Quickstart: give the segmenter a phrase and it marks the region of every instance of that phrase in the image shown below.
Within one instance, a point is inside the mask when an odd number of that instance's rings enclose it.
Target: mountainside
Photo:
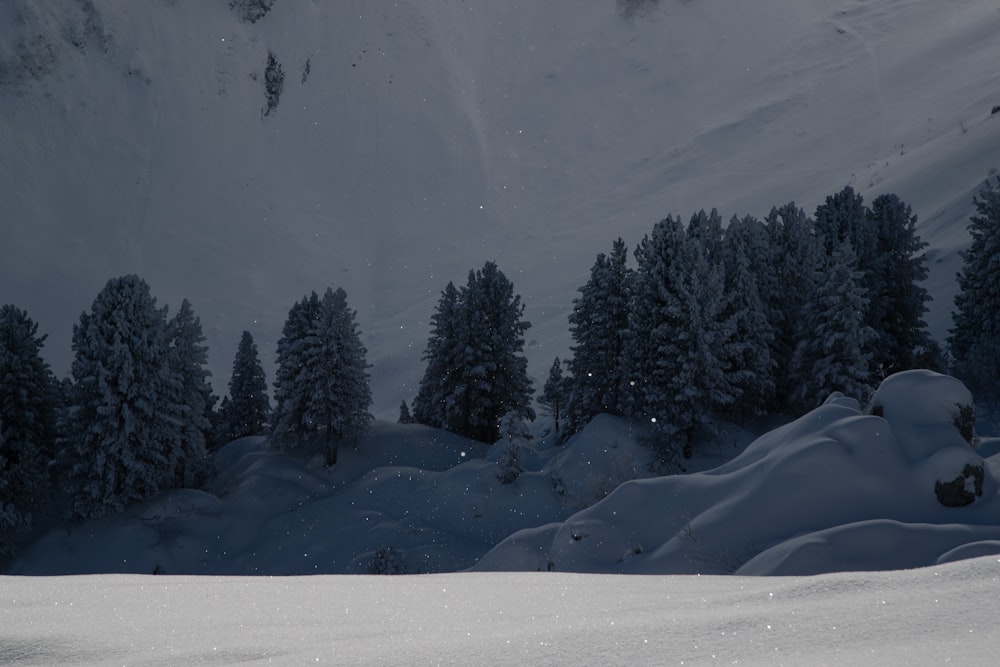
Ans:
[[[495,259],[527,303],[529,363],[537,379],[568,346],[566,313],[595,256],[621,235],[631,247],[664,215],[717,206],[724,215],[765,212],[793,198],[808,211],[849,182],[867,198],[894,191],[921,217],[920,232],[931,245],[932,331],[946,331],[972,193],[1000,163],[1000,116],[989,113],[1000,100],[1000,11],[991,0],[962,0],[945,4],[898,0],[787,3],[771,0],[736,6],[721,0],[575,3],[364,1],[241,2],[187,0],[135,3],[124,0],[9,0],[0,9],[0,213],[4,228],[4,260],[0,265],[0,301],[24,307],[50,336],[45,353],[59,375],[69,370],[71,327],[109,277],[137,271],[174,313],[184,297],[191,299],[208,336],[216,392],[223,393],[241,330],[251,330],[266,361],[271,358],[289,306],[307,292],[342,285],[358,315],[372,368],[376,415],[393,418],[400,399],[415,395],[431,312],[443,286]],[[243,5],[271,7],[252,22],[240,10]]]

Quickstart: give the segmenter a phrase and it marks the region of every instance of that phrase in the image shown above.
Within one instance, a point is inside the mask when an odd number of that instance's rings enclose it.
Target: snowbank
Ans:
[[[546,548],[535,548],[530,568],[580,572],[798,574],[847,570],[880,570],[922,566],[970,555],[994,554],[1000,530],[995,524],[1000,508],[995,474],[973,447],[972,396],[958,380],[928,371],[910,371],[887,378],[873,398],[867,414],[855,402],[835,394],[826,404],[784,427],[763,435],[732,461],[708,472],[626,482],[603,501],[544,531],[553,536]],[[536,530],[511,536],[481,561],[480,568],[505,569],[507,564],[525,563],[525,546],[541,538]]]

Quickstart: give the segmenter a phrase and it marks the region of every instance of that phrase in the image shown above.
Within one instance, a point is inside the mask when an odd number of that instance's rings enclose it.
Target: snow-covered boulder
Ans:
[[[868,410],[870,414],[882,417],[888,421],[907,461],[916,467],[916,473],[926,481],[928,491],[932,490],[940,503],[948,507],[961,507],[970,504],[983,495],[985,469],[982,459],[973,449],[979,442],[974,428],[975,414],[973,397],[963,383],[952,377],[925,370],[914,370],[898,373],[886,378],[872,398]]]

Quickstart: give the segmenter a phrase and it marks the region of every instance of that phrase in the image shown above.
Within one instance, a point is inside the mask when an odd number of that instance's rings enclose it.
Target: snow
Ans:
[[[997,167],[1000,121],[988,112],[1000,99],[1000,12],[992,0],[760,3],[661,1],[628,20],[610,2],[568,3],[280,2],[257,24],[240,23],[226,3],[12,0],[0,8],[0,216],[5,221],[0,301],[26,309],[49,337],[44,353],[60,376],[69,368],[71,327],[109,277],[138,272],[173,313],[186,296],[203,322],[217,393],[224,389],[240,333],[251,330],[269,374],[287,308],[310,291],[342,286],[355,309],[372,369],[376,417],[390,420],[415,395],[433,307],[444,285],[491,260],[504,270],[527,306],[529,367],[539,388],[553,356],[567,356],[569,309],[595,257],[620,235],[631,248],[662,217],[717,206],[725,219],[795,200],[808,211],[849,182],[866,198],[893,191],[912,206],[930,253],[931,331],[941,339],[947,328],[972,194]],[[1000,440],[984,438],[976,450],[954,419],[969,393],[951,377],[915,373],[889,378],[876,397],[882,416],[842,397],[759,437],[735,426],[699,447],[686,475],[651,479],[640,427],[603,415],[563,446],[550,434],[522,446],[523,475],[503,486],[495,449],[432,429],[377,422],[368,438],[326,470],[319,455],[274,451],[260,438],[239,439],[218,452],[214,487],[166,493],[116,516],[49,529],[4,567],[0,583],[0,662],[57,663],[312,661],[357,664],[625,664],[734,662],[768,664],[991,662],[997,646]],[[262,118],[267,50],[282,63],[286,86],[275,113]],[[393,547],[409,576],[366,576],[375,553]],[[957,479],[973,503],[945,508],[934,489]],[[962,470],[982,467],[981,487]]]
[[[145,577],[130,575],[39,578],[8,577],[2,580],[0,660],[36,664],[238,663],[408,665],[751,664],[989,664],[995,655],[1000,558],[986,557],[921,570],[834,574],[811,577],[628,576],[539,573],[446,574],[417,576],[215,577]]]
[[[217,452],[218,480],[210,491],[180,490],[132,507],[123,515],[55,527],[11,560],[0,578],[0,612],[5,619],[0,658],[39,662],[242,661],[441,664],[703,663],[717,661],[795,664],[860,661],[893,664],[934,664],[944,659],[986,661],[1000,634],[990,619],[1000,606],[995,590],[1000,569],[998,461],[979,456],[996,449],[994,438],[973,449],[955,418],[970,396],[961,382],[927,371],[908,371],[885,380],[866,414],[855,400],[835,394],[821,407],[746,444],[748,433],[731,426],[712,442],[699,442],[688,474],[650,478],[641,428],[603,414],[562,446],[550,434],[520,444],[525,471],[507,486],[497,479],[505,441],[490,447],[423,426],[377,423],[369,437],[327,469],[320,453],[272,451],[262,437],[237,440]],[[964,507],[946,507],[936,498],[935,483],[953,479],[966,464],[984,466],[980,494]],[[402,575],[368,575],[378,550],[389,550]]]

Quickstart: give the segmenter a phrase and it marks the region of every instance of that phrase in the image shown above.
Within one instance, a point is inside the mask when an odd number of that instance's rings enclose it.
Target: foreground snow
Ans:
[[[1000,560],[990,557],[919,570],[796,577],[628,576],[551,573],[502,573],[375,577],[327,576],[284,578],[163,577],[124,575],[0,579],[0,660],[40,664],[184,664],[265,662],[279,664],[450,665],[713,664],[990,664],[995,659],[1000,611]]]

